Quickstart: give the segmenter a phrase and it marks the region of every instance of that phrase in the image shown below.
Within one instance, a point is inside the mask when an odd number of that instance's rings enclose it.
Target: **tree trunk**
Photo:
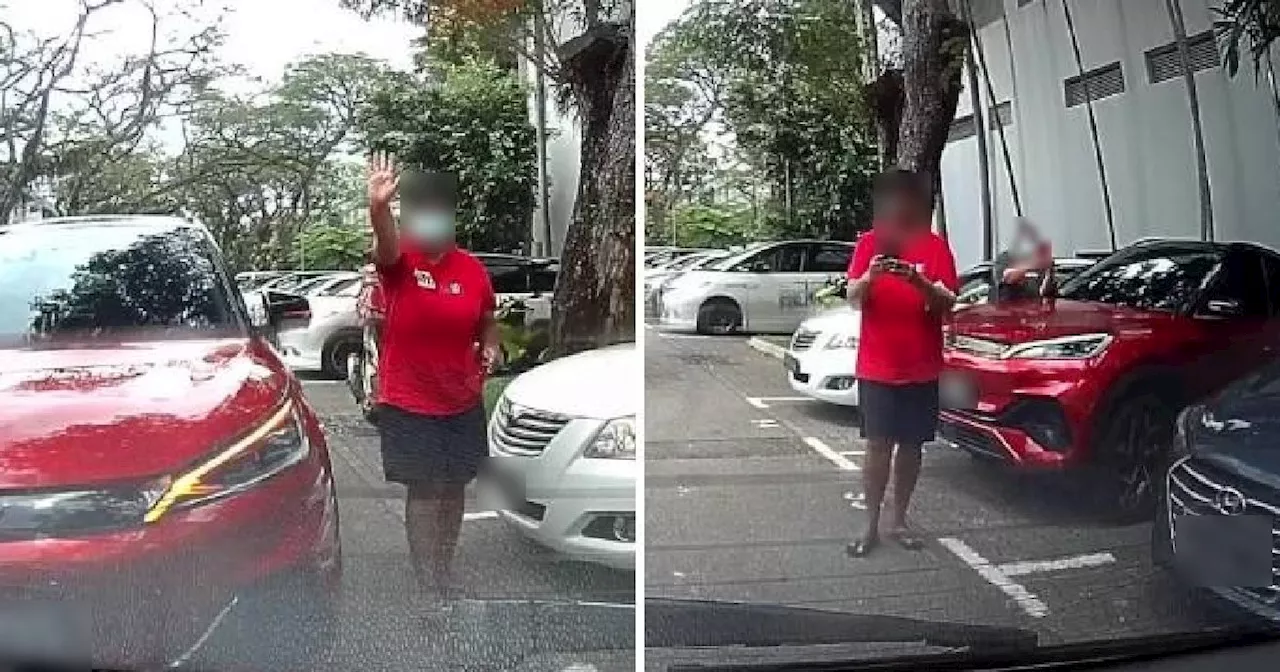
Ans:
[[[902,19],[903,34],[902,49],[904,104],[898,136],[897,165],[902,168],[927,174],[935,184],[940,180],[940,160],[958,104],[968,32],[964,23],[952,13],[947,0],[904,0]]]
[[[631,24],[599,24],[561,48],[567,83],[571,86],[582,126],[579,187],[572,221],[568,229],[552,309],[550,356],[557,357],[610,344],[635,341],[635,97]]]

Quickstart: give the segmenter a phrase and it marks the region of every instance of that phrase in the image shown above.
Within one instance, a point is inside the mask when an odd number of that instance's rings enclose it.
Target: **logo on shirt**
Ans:
[[[461,284],[457,281],[452,281],[448,286],[448,293],[452,295],[462,295],[462,289]]]
[[[430,272],[423,270],[415,270],[414,275],[418,286],[422,288],[432,290],[436,289],[435,279]]]

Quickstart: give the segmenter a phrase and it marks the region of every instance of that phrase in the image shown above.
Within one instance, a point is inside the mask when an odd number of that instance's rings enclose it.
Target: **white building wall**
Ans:
[[[1181,77],[1153,84],[1149,81],[1145,52],[1174,40],[1163,0],[1069,0],[1086,71],[1120,60],[1126,91],[1094,102],[1120,246],[1144,236],[1199,236],[1198,181],[1186,92]],[[1025,214],[1053,239],[1060,254],[1110,246],[1085,105],[1065,107],[1063,81],[1078,74],[1060,0],[986,0],[985,5],[1003,4],[1004,15],[978,29],[998,100],[1012,102],[1012,124],[1005,127]],[[1216,237],[1220,240],[1251,240],[1280,248],[1280,228],[1275,221],[1280,210],[1280,145],[1268,87],[1246,67],[1232,80],[1219,68],[1196,73],[1213,197]],[[976,137],[969,137],[947,145],[942,166],[947,222],[959,264],[979,262],[982,238]],[[987,130],[998,243],[1008,242],[1014,214],[997,133]],[[1181,0],[1189,36],[1209,29],[1211,0]],[[958,119],[970,113],[968,91],[962,94]],[[1000,7],[979,7],[978,16],[988,9],[998,14]],[[985,106],[992,105],[980,81]]]

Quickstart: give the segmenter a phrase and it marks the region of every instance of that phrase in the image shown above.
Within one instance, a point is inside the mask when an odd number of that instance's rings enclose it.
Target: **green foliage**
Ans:
[[[419,76],[399,75],[388,79],[384,87],[376,93],[362,118],[361,130],[371,148],[394,152],[405,165],[457,173],[460,191],[459,242],[470,250],[507,252],[520,247],[526,240],[536,194],[536,136],[528,119],[526,94],[516,78],[490,62],[474,60],[458,65],[443,65],[436,80],[428,81]]]
[[[1272,43],[1280,36],[1280,0],[1226,0],[1221,7],[1212,10],[1221,22],[1217,26],[1218,37],[1223,46],[1224,66],[1232,77],[1238,72],[1242,52],[1247,52],[1256,72],[1262,70],[1264,60],[1270,56]]]
[[[305,228],[299,235],[297,243],[292,250],[293,266],[311,269],[358,270],[365,262],[365,256],[371,245],[370,229],[362,224],[350,225],[331,223],[322,223]]]
[[[742,206],[728,205],[719,206],[695,204],[680,207],[673,214],[673,224],[678,233],[679,244],[692,247],[721,248],[748,243],[757,239],[760,232],[756,230],[750,209]]]
[[[691,129],[690,117],[709,100],[721,109],[725,124],[748,163],[756,167],[769,189],[769,228],[785,236],[851,239],[858,226],[869,218],[871,180],[877,167],[873,125],[861,93],[862,53],[856,42],[858,15],[856,4],[841,0],[707,0],[693,7],[656,42],[648,57],[671,82],[659,82],[657,107],[666,111],[655,124],[665,146],[679,141],[681,134],[662,125]],[[789,181],[792,206],[789,224],[784,209]],[[694,93],[709,83],[716,88],[715,96]],[[697,66],[679,64],[697,59]]]

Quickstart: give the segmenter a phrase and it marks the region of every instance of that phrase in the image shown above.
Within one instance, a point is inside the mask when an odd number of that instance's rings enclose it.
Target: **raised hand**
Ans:
[[[378,206],[389,205],[397,194],[399,177],[394,160],[391,155],[385,152],[375,152],[370,156],[367,166],[367,189],[371,206]]]

